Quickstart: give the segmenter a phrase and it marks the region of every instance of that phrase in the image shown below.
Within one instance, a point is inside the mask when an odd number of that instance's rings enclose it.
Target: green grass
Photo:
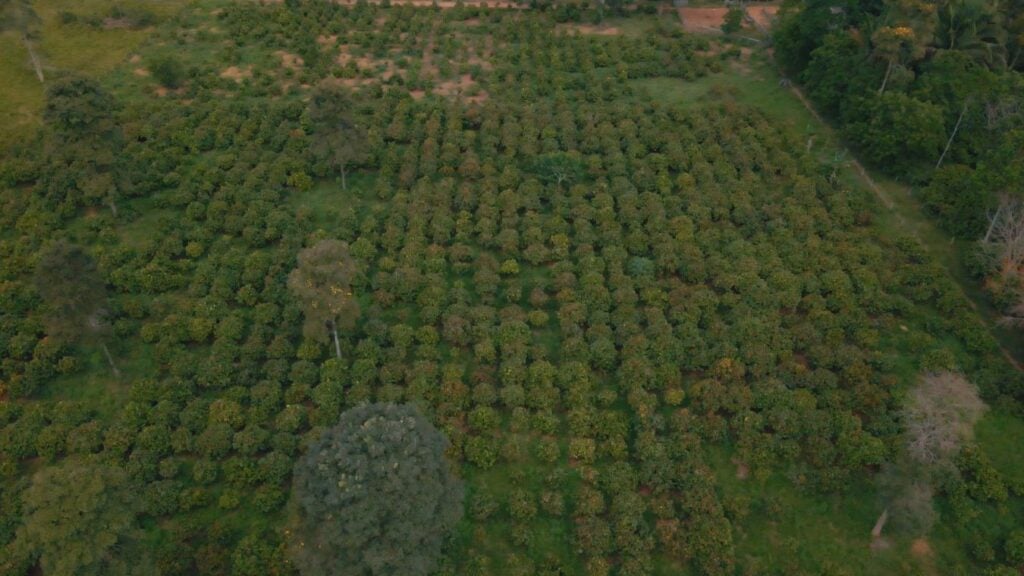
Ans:
[[[98,77],[112,70],[149,36],[153,28],[134,29],[93,27],[83,22],[63,24],[59,15],[66,11],[81,17],[108,15],[114,6],[130,9],[146,9],[161,19],[172,15],[190,0],[163,0],[159,2],[148,2],[144,0],[36,0],[33,4],[41,22],[37,51],[43,62],[47,85],[56,76],[65,71],[94,77]],[[31,66],[26,49],[17,34],[9,32],[0,35],[0,150],[29,136],[39,127],[45,84],[39,83]]]
[[[1024,482],[1024,453],[1021,449],[1021,440],[1024,436],[1024,421],[1017,416],[996,410],[989,413],[978,423],[975,430],[977,441],[998,471],[1011,481]]]
[[[4,148],[24,136],[32,133],[40,123],[39,115],[42,105],[43,85],[39,83],[32,69],[26,49],[15,33],[0,34],[0,148]]]

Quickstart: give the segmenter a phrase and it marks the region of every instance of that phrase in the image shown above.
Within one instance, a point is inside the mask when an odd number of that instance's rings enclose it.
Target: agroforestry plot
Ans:
[[[893,531],[890,549],[870,552],[870,528],[888,501],[869,479],[903,453],[902,399],[928,373],[961,372],[989,400],[1014,395],[1019,380],[954,285],[914,240],[879,235],[871,197],[830,178],[791,129],[721,93],[715,101],[669,105],[653,99],[636,80],[667,77],[692,81],[724,70],[707,40],[685,35],[674,20],[649,19],[645,35],[602,34],[531,11],[354,6],[307,2],[265,5],[200,2],[164,27],[134,60],[102,82],[68,79],[50,94],[47,134],[13,154],[3,174],[0,398],[3,568],[11,573],[111,573],[129,556],[141,574],[290,574],[292,468],[343,412],[366,402],[412,404],[447,437],[446,455],[465,487],[463,515],[437,564],[441,574],[912,574],[919,566],[903,546],[922,533]],[[1020,502],[983,452],[971,446],[933,493],[941,511],[933,543],[942,561],[967,572],[1002,560],[968,555],[962,542],[1000,548]],[[33,281],[39,252],[58,238],[85,248],[74,256],[79,267],[102,274],[106,292],[68,318],[97,318],[61,340],[50,327],[59,295],[42,301]],[[66,572],[56,570],[68,550],[86,546],[81,525],[58,535],[44,529],[49,513],[75,499],[88,500],[89,530],[107,528],[102,555],[83,554]],[[346,292],[337,308],[316,308],[318,277]],[[98,482],[85,494],[61,488],[84,469]],[[306,464],[301,506],[309,511],[313,482]]]

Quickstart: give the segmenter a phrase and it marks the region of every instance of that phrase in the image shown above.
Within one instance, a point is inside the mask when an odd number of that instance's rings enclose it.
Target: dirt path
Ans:
[[[880,200],[887,209],[893,210],[896,206],[885,192],[871,177],[863,166],[856,158],[852,158],[851,163],[857,172],[868,186]],[[790,84],[791,91],[815,119],[819,123],[826,126],[829,126],[814,108],[810,102],[795,84]],[[897,214],[902,221],[902,216]]]
[[[851,165],[861,178],[884,205],[914,237],[918,239],[926,251],[931,251],[930,247],[922,238],[914,226],[906,219],[886,192],[877,184],[864,167],[856,158],[851,158]],[[981,317],[1004,357],[1017,371],[1024,371],[1024,368],[1012,353],[1003,344],[993,331],[990,321],[985,321],[986,317],[978,303],[970,296],[949,267],[943,263],[952,276],[954,282],[971,308]],[[831,133],[831,126],[819,115],[810,102],[796,85],[790,85],[790,90],[821,126]],[[924,225],[931,225],[927,221]]]

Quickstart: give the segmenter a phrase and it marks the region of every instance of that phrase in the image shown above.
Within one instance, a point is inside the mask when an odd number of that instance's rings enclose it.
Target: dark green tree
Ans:
[[[123,134],[114,114],[119,106],[114,98],[94,80],[70,75],[56,81],[47,89],[44,119],[50,129],[50,137],[47,141],[47,154],[49,162],[43,184],[46,196],[56,204],[64,204],[69,209],[101,203],[107,204],[116,217],[118,192],[124,186],[119,177],[118,162],[123,150]]]
[[[740,31],[742,27],[742,23],[744,16],[744,10],[739,7],[733,7],[728,10],[720,29],[726,34],[733,34]]]
[[[347,243],[331,239],[327,239],[301,251],[298,256],[298,267],[289,274],[288,287],[301,302],[305,313],[304,331],[307,337],[323,340],[326,327],[332,335],[337,358],[342,357],[338,333],[338,327],[353,327],[361,312],[352,290],[352,283],[358,271],[356,262],[352,257]]]
[[[454,475],[444,457],[447,441],[415,407],[390,404],[369,404],[344,412],[337,425],[326,431],[297,463],[294,474],[293,502],[295,516],[289,536],[293,561],[304,576],[427,575],[435,569],[444,540],[462,516],[463,486]]]
[[[561,186],[563,184],[570,185],[580,180],[585,172],[585,166],[578,153],[553,152],[536,157],[531,164],[532,171],[543,181]]]
[[[184,79],[185,73],[184,68],[178,59],[169,55],[154,58],[149,67],[150,71],[155,79],[163,86],[167,88],[174,89],[179,87]]]
[[[341,177],[343,189],[347,189],[347,176],[349,169],[366,160],[367,137],[366,132],[358,125],[352,112],[352,102],[345,93],[335,88],[321,87],[313,93],[310,103],[310,118],[314,124],[312,138],[312,150],[318,156],[326,159],[331,168],[338,171]]]
[[[78,342],[87,334],[98,339],[109,364],[115,375],[119,373],[105,340],[110,330],[105,320],[107,297],[105,283],[91,256],[81,247],[59,239],[49,246],[42,254],[36,268],[35,277],[36,288],[48,308],[47,321],[48,333],[59,340],[71,343]]]
[[[69,459],[56,466],[46,467],[36,473],[23,496],[23,521],[13,545],[15,555],[36,559],[43,573],[49,576],[73,576],[145,574],[144,565],[136,556],[121,553],[126,543],[133,538],[136,517],[127,474],[121,469],[102,462],[96,456]]]

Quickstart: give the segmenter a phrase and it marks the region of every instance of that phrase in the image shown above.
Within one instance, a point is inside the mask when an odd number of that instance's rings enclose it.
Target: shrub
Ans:
[[[175,57],[168,55],[156,57],[149,63],[149,70],[152,75],[162,86],[173,89],[178,88],[184,79],[185,73],[184,68],[180,61]]]

